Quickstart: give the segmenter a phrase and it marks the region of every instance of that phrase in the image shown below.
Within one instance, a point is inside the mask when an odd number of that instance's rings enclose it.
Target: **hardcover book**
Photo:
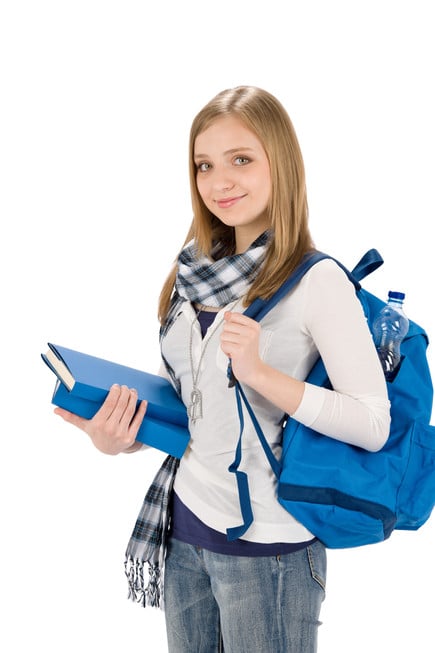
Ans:
[[[188,420],[186,408],[169,381],[165,378],[61,346],[48,343],[49,349],[41,357],[57,378],[52,399],[53,404],[88,419],[92,418],[101,406],[113,384],[125,385],[138,391],[138,400],[148,401],[147,411],[136,438],[140,442],[179,458],[183,455],[189,441]]]

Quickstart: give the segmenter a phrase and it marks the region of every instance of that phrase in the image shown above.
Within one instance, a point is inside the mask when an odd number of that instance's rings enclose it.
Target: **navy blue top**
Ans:
[[[185,506],[177,495],[173,492],[171,511],[171,523],[170,536],[183,542],[194,545],[213,552],[241,556],[271,556],[284,555],[304,548],[315,541],[315,537],[311,541],[292,543],[257,543],[240,539],[229,542],[226,535],[207,526],[199,519]]]
[[[197,318],[200,325],[201,329],[202,338],[204,338],[206,333],[208,329],[212,324],[218,312],[210,311],[197,311]]]
[[[242,540],[228,541],[226,534],[220,532],[209,527],[196,517],[194,513],[188,509],[174,491],[172,499],[170,535],[179,540],[214,552],[240,556],[274,556],[287,554],[301,549],[314,542],[315,538],[309,541],[293,543],[259,543]],[[218,313],[210,311],[202,311],[197,314],[203,338]]]

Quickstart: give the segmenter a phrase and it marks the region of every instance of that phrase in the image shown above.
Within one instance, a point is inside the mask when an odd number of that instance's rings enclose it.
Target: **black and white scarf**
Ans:
[[[175,289],[167,318],[160,332],[160,340],[164,338],[180,311],[182,304],[186,301],[217,307],[222,307],[246,294],[264,259],[266,253],[270,232],[265,232],[254,241],[247,251],[241,254],[227,256],[214,260],[213,255],[219,248],[214,248],[211,258],[199,254],[196,244],[192,241],[181,251],[178,261]],[[125,568],[129,589],[128,597],[144,606],[163,607],[163,570],[166,551],[166,543],[170,520],[169,506],[174,479],[179,462],[175,457],[167,456],[147,492],[126,550]],[[179,392],[179,385],[171,368],[166,364],[173,382]],[[145,564],[148,564],[148,580],[145,579]]]
[[[225,256],[221,258],[213,258],[220,248],[219,244],[215,244],[210,258],[199,253],[197,245],[192,241],[181,251],[178,260],[175,288],[167,318],[159,334],[162,339],[169,330],[183,303],[187,301],[211,307],[220,308],[242,297],[246,294],[264,259],[270,232],[266,231],[256,239],[244,253]]]

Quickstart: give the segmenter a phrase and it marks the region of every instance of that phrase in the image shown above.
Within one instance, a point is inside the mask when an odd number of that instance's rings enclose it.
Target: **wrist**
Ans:
[[[139,451],[142,447],[143,446],[141,442],[136,440],[134,443],[127,448],[123,450],[123,453],[133,453]]]
[[[268,380],[268,374],[271,370],[270,366],[265,363],[260,359],[256,367],[241,381],[247,385],[254,390],[262,394],[264,389],[267,388]]]

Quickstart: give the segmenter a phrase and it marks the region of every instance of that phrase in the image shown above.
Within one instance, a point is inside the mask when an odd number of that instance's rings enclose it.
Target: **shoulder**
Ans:
[[[321,280],[325,278],[332,280],[336,279],[340,281],[345,280],[349,281],[346,273],[334,259],[330,258],[325,258],[314,264],[306,274],[307,277],[317,280]]]
[[[362,314],[362,308],[354,286],[343,269],[333,259],[323,259],[314,265],[307,273],[301,282],[301,294],[304,298],[305,317],[308,321],[318,319],[319,315],[332,314],[338,317],[344,312],[349,311],[353,314]]]
[[[311,267],[299,282],[281,302],[283,314],[288,318],[289,314],[297,314],[302,322],[311,317],[318,319],[320,313],[327,309],[338,312],[350,304],[360,304],[356,296],[355,287],[348,277],[345,271],[332,259],[322,259]],[[281,311],[278,304],[277,309]]]
[[[346,292],[350,290],[354,292],[355,286],[349,279],[346,273],[334,259],[323,259],[312,266],[301,281],[301,285],[313,291],[322,292],[329,294],[342,291]]]

